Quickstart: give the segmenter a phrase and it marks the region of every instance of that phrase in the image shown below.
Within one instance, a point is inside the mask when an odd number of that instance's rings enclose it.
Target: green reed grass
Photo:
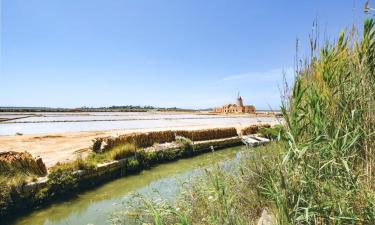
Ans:
[[[375,23],[373,19],[365,19],[362,35],[341,32],[336,42],[325,44],[317,55],[316,44],[311,45],[311,58],[305,62],[305,66],[297,68],[295,81],[289,95],[282,102],[282,111],[285,121],[285,130],[281,128],[278,135],[279,143],[270,146],[272,150],[260,148],[250,155],[257,158],[245,158],[238,167],[239,172],[227,171],[220,169],[216,172],[210,172],[186,188],[176,206],[185,217],[190,224],[252,224],[256,223],[262,209],[267,208],[274,216],[275,224],[362,224],[371,225],[375,224],[375,65]],[[167,214],[167,218],[175,224],[179,224],[179,218],[170,219],[172,214]],[[317,43],[313,38],[311,43]]]
[[[361,38],[341,33],[336,43],[325,45],[321,50],[319,57],[313,57],[310,64],[298,71],[293,89],[289,98],[284,100],[282,109],[288,130],[285,135],[287,146],[286,151],[279,166],[280,175],[277,181],[267,180],[279,188],[272,200],[282,199],[280,202],[275,201],[278,207],[283,209],[280,216],[286,218],[289,223],[296,224],[375,224],[374,196],[375,192],[374,172],[375,120],[374,114],[375,98],[375,39],[374,21],[369,19],[364,22],[363,36]],[[272,188],[269,192],[275,192]]]

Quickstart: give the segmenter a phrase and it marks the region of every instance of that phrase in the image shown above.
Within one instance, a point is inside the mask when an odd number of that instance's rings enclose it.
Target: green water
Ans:
[[[181,183],[198,175],[202,172],[202,168],[210,167],[218,163],[228,165],[234,162],[239,158],[242,147],[235,147],[226,149],[212,153],[208,153],[187,159],[182,159],[171,163],[158,165],[149,170],[146,170],[138,174],[121,178],[107,183],[95,189],[83,192],[73,199],[68,199],[64,202],[56,203],[44,208],[35,210],[32,213],[25,215],[10,223],[14,225],[66,225],[109,224],[109,216],[113,213],[117,212],[124,208],[123,204],[131,198],[134,193],[139,193],[151,197],[156,196],[173,200],[176,195],[179,191]]]

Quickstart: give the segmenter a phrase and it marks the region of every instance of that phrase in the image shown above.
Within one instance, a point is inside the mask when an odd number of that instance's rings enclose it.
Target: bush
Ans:
[[[282,137],[284,135],[285,131],[284,127],[281,125],[276,125],[276,126],[268,128],[267,127],[263,127],[259,128],[258,133],[262,135],[262,136],[272,140],[276,140],[278,137]]]
[[[140,170],[140,168],[141,170],[140,165],[137,159],[133,158],[128,158],[126,165],[127,171],[134,172],[136,172]]]
[[[3,213],[7,208],[9,204],[10,198],[11,187],[8,184],[7,178],[5,177],[0,176],[0,216],[2,215],[2,211]]]
[[[158,160],[161,162],[165,162],[172,161],[176,159],[181,157],[183,151],[181,150],[165,150],[163,151],[158,151],[157,154]]]
[[[73,173],[74,171],[70,169],[66,169],[58,168],[56,169],[51,171],[48,176],[48,184],[50,188],[49,190],[52,194],[57,193],[64,193],[68,192],[77,187],[77,179],[74,175]]]
[[[149,168],[153,165],[157,163],[157,154],[154,152],[147,152],[143,150],[139,150],[141,151],[137,151],[136,155],[136,159],[137,159],[141,167],[145,168]]]

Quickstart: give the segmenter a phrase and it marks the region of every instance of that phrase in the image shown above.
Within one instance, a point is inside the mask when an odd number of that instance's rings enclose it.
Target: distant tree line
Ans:
[[[38,107],[0,107],[0,112],[145,112],[154,110],[155,111],[195,111],[190,109],[185,109],[174,107],[170,107],[166,108],[166,107],[143,106],[126,105],[125,106],[121,106],[99,107],[90,107],[68,108],[60,108]]]

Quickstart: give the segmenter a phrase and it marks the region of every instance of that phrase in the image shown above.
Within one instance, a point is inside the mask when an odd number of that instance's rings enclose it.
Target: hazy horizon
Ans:
[[[84,107],[103,107],[115,105],[133,105],[198,109],[217,107],[229,102],[234,102],[239,91],[246,105],[254,105],[260,109],[279,109],[281,88],[284,72],[288,81],[292,81],[294,64],[296,38],[300,38],[300,56],[306,55],[313,21],[318,20],[322,39],[334,39],[339,31],[354,24],[363,24],[363,1],[320,1],[305,2],[294,0],[287,3],[280,1],[179,1],[158,0],[154,1],[139,0],[119,1],[84,0],[78,1],[69,0],[61,1],[31,0],[2,0],[1,5],[1,83],[0,106],[71,108]]]

